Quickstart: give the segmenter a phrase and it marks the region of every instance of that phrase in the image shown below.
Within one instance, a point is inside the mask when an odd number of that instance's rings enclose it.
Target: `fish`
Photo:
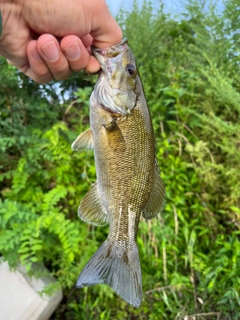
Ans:
[[[139,307],[142,300],[142,277],[137,242],[137,236],[140,214],[147,220],[156,217],[163,207],[165,196],[165,187],[160,175],[160,170],[156,159],[155,138],[151,118],[134,56],[128,45],[127,39],[123,39],[119,44],[103,49],[92,47],[93,54],[100,63],[101,67],[98,78],[90,98],[90,128],[79,135],[72,145],[72,149],[77,151],[88,150],[94,150],[94,154],[97,180],[82,200],[78,209],[78,215],[82,221],[98,226],[109,224],[109,233],[105,241],[92,257],[81,272],[76,284],[78,288],[100,284],[107,284],[121,297],[127,302],[135,307]]]

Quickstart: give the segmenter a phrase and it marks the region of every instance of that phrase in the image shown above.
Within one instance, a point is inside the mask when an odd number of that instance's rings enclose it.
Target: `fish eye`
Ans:
[[[131,64],[127,64],[126,69],[129,75],[132,76],[135,74],[135,67]]]

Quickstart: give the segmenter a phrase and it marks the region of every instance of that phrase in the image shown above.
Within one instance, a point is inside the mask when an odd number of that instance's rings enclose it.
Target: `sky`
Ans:
[[[187,2],[183,0],[163,0],[164,6],[165,9],[163,10],[167,13],[171,13],[174,15],[179,13],[183,11],[184,6],[184,2],[185,3]],[[132,0],[106,0],[106,1],[111,12],[113,16],[117,16],[116,15],[121,7],[123,6],[127,8],[131,8]],[[144,1],[140,0],[138,2],[140,3]]]
[[[164,12],[167,13],[171,14],[173,16],[183,13],[185,5],[188,3],[188,0],[162,0],[162,2],[164,6]],[[114,17],[116,16],[120,8],[123,6],[124,8],[131,9],[132,4],[134,0],[106,0],[108,6],[111,12]],[[213,2],[217,3],[217,8],[220,12],[223,8],[223,0],[213,0]],[[136,1],[140,4],[144,1],[142,0],[141,0]],[[157,3],[157,1],[152,0],[152,3]],[[211,0],[206,0],[207,3],[211,2]]]

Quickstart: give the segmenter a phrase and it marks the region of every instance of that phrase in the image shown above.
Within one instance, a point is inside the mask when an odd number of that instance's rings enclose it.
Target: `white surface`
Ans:
[[[47,277],[38,279],[34,278],[29,278],[25,273],[24,268],[19,268],[16,272],[11,272],[6,262],[0,263],[0,320],[48,320],[62,298],[62,291],[57,291],[51,296],[44,295],[40,296],[38,292],[42,291],[46,285],[55,281],[50,275]]]

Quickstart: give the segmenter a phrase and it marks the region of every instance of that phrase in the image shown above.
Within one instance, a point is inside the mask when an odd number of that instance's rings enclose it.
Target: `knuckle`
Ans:
[[[47,74],[43,76],[42,76],[38,74],[32,74],[31,78],[38,83],[43,84],[49,83],[49,82],[53,80],[53,76],[51,74]]]
[[[55,79],[60,81],[63,80],[67,79],[72,73],[72,72],[69,68],[69,70],[66,71],[68,72],[56,73],[55,72],[54,77]]]
[[[71,62],[69,60],[69,65],[72,71],[76,71],[74,72],[80,71],[86,68],[88,64],[88,63],[87,59],[86,61],[79,60],[81,61]]]
[[[44,68],[40,68],[36,70],[34,70],[35,75],[36,73],[37,75],[39,78],[39,79],[42,78],[49,78],[51,77],[52,79],[52,75],[51,73],[48,69]]]

